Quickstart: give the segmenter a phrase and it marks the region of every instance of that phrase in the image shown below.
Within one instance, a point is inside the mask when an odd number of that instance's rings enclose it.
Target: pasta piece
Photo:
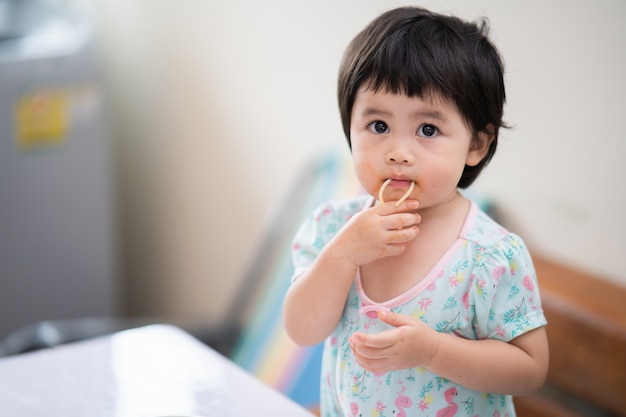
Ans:
[[[389,178],[383,183],[379,191],[379,200],[381,203],[385,203],[383,195],[385,189],[391,181],[391,178]]]
[[[412,180],[408,190],[395,204],[396,208],[397,207],[408,198],[414,189],[415,184],[414,180],[413,182]],[[379,195],[378,195],[380,203],[385,203],[383,193],[384,195],[384,191],[389,184],[392,180],[393,179],[389,178],[383,183],[379,191]]]
[[[395,207],[397,207],[408,198],[414,189],[415,184],[414,180],[413,182],[412,180],[409,188],[407,192],[395,203]]]

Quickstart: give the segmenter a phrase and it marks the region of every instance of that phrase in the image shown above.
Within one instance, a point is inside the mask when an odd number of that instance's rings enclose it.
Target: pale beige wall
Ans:
[[[366,0],[316,1],[98,0],[116,132],[126,273],[130,283],[130,299],[135,313],[177,315],[202,314],[220,317],[226,309],[280,201],[302,165],[313,154],[334,145],[344,147],[335,96],[336,74],[341,52],[351,37],[376,15],[387,8],[411,2]],[[620,0],[584,1],[440,1],[420,1],[421,5],[471,18],[487,15],[491,20],[493,36],[507,62],[508,104],[505,117],[515,128],[503,133],[499,154],[479,182],[479,188],[496,200],[515,229],[535,248],[626,285],[622,265],[626,204],[624,187],[626,146],[623,124],[626,106],[626,4]]]

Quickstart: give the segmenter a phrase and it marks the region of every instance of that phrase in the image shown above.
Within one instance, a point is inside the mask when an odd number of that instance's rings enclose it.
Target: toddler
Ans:
[[[458,191],[470,185],[495,153],[505,100],[502,60],[493,44],[488,40],[486,22],[475,23],[413,7],[390,10],[372,21],[347,47],[339,72],[338,95],[343,128],[351,150],[355,173],[366,194],[355,198],[325,203],[304,222],[294,240],[293,253],[295,272],[282,309],[287,334],[299,345],[312,345],[325,341],[322,367],[321,416],[515,416],[512,395],[529,394],[543,385],[549,363],[545,325],[535,273],[530,255],[522,239],[504,229]]]

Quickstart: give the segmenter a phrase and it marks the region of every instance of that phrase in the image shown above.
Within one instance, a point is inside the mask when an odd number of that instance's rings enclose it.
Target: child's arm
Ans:
[[[406,244],[417,236],[417,226],[419,215],[406,212],[417,209],[418,205],[417,201],[406,201],[396,208],[394,203],[385,203],[357,213],[335,236],[321,251],[310,268],[295,280],[288,291],[284,300],[283,313],[285,327],[292,340],[299,345],[312,345],[323,341],[335,328],[339,321],[358,266],[386,256],[395,256],[403,252]]]
[[[517,395],[529,394],[542,386],[546,377],[549,355],[545,329],[541,327],[519,336],[508,343],[492,339],[478,340],[470,340],[448,334],[439,333],[418,319],[390,311],[380,311],[379,315],[382,320],[395,327],[395,329],[372,335],[356,333],[350,339],[353,352],[357,361],[364,369],[374,372],[383,372],[414,367],[423,367],[436,374],[471,389],[484,392]]]

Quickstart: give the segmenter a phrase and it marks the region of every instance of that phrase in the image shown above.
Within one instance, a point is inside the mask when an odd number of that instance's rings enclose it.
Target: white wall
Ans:
[[[141,314],[205,314],[218,317],[225,311],[282,197],[310,155],[335,144],[346,151],[335,99],[336,75],[340,57],[350,38],[381,11],[411,2],[364,0],[317,1],[101,0],[97,1],[110,79],[118,154],[124,255],[132,311]],[[499,153],[479,181],[478,186],[501,206],[509,223],[536,250],[626,285],[622,267],[623,248],[620,238],[626,234],[625,166],[626,140],[623,124],[626,106],[626,3],[620,0],[582,1],[444,1],[424,0],[421,5],[471,19],[485,15],[491,20],[493,39],[500,48],[507,67],[508,101],[505,117],[516,128],[503,132]]]

